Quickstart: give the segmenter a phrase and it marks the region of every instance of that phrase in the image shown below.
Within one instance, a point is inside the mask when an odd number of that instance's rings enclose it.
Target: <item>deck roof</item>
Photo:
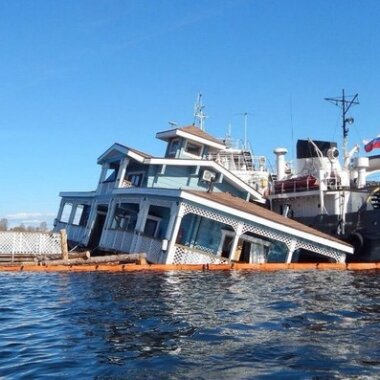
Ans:
[[[166,141],[171,138],[177,136],[181,136],[186,137],[187,134],[194,137],[205,141],[211,143],[212,146],[217,145],[221,150],[226,146],[221,140],[216,138],[204,131],[197,127],[193,125],[188,125],[190,126],[186,126],[160,132],[155,135],[159,139]]]
[[[206,192],[191,190],[187,190],[185,191],[208,200],[213,201],[225,206],[260,217],[293,229],[325,239],[344,245],[348,247],[352,247],[351,245],[339,239],[296,221],[283,216],[254,203],[245,201],[228,193],[216,192]]]

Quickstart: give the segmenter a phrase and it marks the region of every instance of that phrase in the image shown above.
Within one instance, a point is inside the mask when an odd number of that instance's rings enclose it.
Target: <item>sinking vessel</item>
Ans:
[[[343,239],[353,245],[355,249],[355,254],[349,257],[349,261],[358,261],[367,262],[380,260],[380,183],[376,181],[369,181],[370,177],[380,171],[380,155],[367,156],[361,155],[359,144],[348,150],[348,125],[353,122],[353,118],[348,116],[348,112],[353,105],[358,104],[358,95],[347,97],[342,90],[342,96],[337,98],[326,99],[341,107],[343,136],[342,152],[338,149],[337,142],[311,140],[298,140],[296,149],[297,159],[294,168],[290,171],[290,166],[286,161],[287,150],[283,148],[278,148],[274,150],[277,162],[277,172],[273,178],[270,193],[268,197],[272,210],[276,212],[336,237]],[[380,146],[379,139],[374,139],[364,146],[367,153]]]
[[[197,264],[243,262],[248,263],[323,261],[328,262],[345,262],[347,256],[353,253],[352,245],[271,211],[266,208],[269,175],[263,157],[255,157],[244,145],[241,149],[233,145],[229,139],[217,139],[204,130],[202,107],[199,106],[195,124],[182,127],[176,127],[157,133],[155,137],[167,144],[163,157],[156,157],[116,142],[102,153],[97,161],[101,168],[98,184],[95,190],[86,192],[62,192],[60,206],[55,223],[55,230],[66,229],[71,246],[82,247],[100,252],[146,253],[149,262],[164,264]]]

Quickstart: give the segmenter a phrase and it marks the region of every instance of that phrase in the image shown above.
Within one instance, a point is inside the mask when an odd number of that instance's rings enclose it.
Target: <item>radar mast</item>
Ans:
[[[343,152],[344,160],[346,160],[348,155],[347,147],[348,141],[348,134],[349,130],[348,125],[353,124],[354,120],[352,117],[347,117],[347,114],[351,106],[360,104],[358,98],[358,94],[346,96],[343,88],[341,97],[331,98],[326,98],[324,99],[332,103],[342,109],[342,118],[343,140]]]

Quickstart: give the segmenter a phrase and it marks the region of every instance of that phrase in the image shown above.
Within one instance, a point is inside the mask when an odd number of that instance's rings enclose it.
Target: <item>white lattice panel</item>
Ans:
[[[184,203],[185,207],[184,211],[184,215],[189,214],[193,214],[201,216],[222,223],[232,226],[233,229],[236,230],[240,222],[236,219],[219,214],[210,210],[198,207],[190,204]]]
[[[294,250],[301,248],[305,249],[312,252],[331,258],[339,262],[346,255],[337,250],[327,246],[322,246],[312,241],[313,240],[308,241],[303,239],[297,238],[290,234],[288,234],[278,230],[270,229],[267,227],[262,227],[256,224],[250,224],[244,223],[243,229],[243,233],[250,232],[254,233],[261,236],[268,238],[271,240],[279,241],[285,243],[288,248],[295,242],[294,246]]]
[[[201,252],[196,250],[181,246],[175,246],[175,252],[173,260],[173,264],[221,264],[228,263],[228,260],[219,256],[213,255],[205,252]]]
[[[7,254],[59,254],[62,252],[61,243],[61,238],[59,233],[47,233],[25,232],[19,232],[5,231],[0,233],[0,253]]]

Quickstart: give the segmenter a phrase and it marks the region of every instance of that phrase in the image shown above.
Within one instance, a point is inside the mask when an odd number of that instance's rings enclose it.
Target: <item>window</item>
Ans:
[[[176,139],[171,140],[170,146],[168,152],[169,155],[171,156],[175,156],[176,153],[179,148],[179,145],[180,141],[178,138]]]
[[[73,222],[74,225],[86,226],[88,219],[90,211],[90,206],[88,205],[81,205],[81,204],[76,206]]]
[[[67,202],[67,203],[64,204],[62,212],[60,219],[60,221],[64,223],[68,223],[71,214],[72,208],[73,207],[72,203]]]
[[[201,154],[202,149],[202,145],[199,145],[192,142],[187,141],[186,148],[185,146],[185,151],[190,154],[196,156],[200,156]]]
[[[109,167],[106,172],[105,176],[105,180],[102,182],[112,182],[116,181],[117,176],[119,169],[119,163],[111,163]]]
[[[146,221],[144,229],[144,235],[148,237],[154,238],[157,236],[159,224],[161,219],[160,218],[149,215]]]
[[[128,182],[130,182],[131,185],[135,187],[140,187],[142,184],[144,173],[140,173],[142,172],[138,173],[129,173],[126,178]]]
[[[139,210],[139,205],[135,204],[121,203],[116,206],[111,226],[111,229],[126,230],[134,230],[137,221],[137,217]]]

